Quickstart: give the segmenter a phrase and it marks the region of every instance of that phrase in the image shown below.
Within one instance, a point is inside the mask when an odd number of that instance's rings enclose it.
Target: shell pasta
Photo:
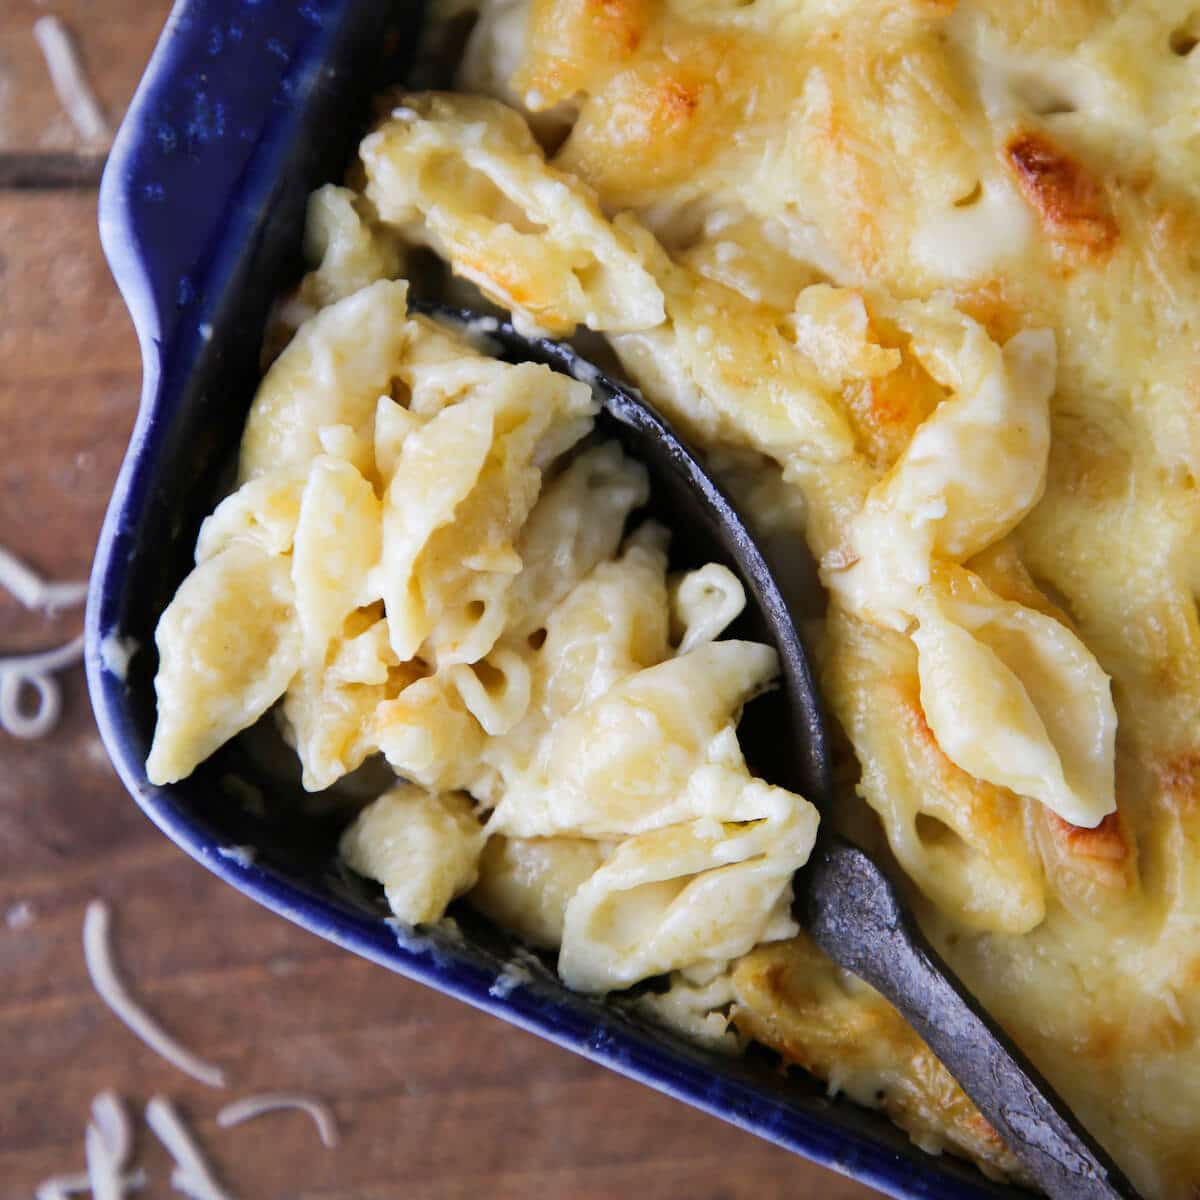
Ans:
[[[303,320],[265,379],[252,408],[242,452],[243,482],[204,525],[195,567],[159,624],[158,724],[147,770],[159,784],[185,776],[221,743],[273,710],[312,790],[329,788],[372,756],[382,756],[400,781],[366,806],[341,837],[341,855],[353,869],[380,882],[394,915],[411,924],[438,921],[454,898],[478,888],[480,908],[515,909],[538,943],[556,945],[563,979],[580,989],[605,993],[657,974],[727,962],[761,943],[792,935],[791,877],[811,851],[818,818],[805,799],[751,778],[734,733],[744,703],[774,682],[779,664],[768,646],[716,639],[745,605],[741,586],[728,570],[713,563],[668,582],[668,531],[648,521],[629,529],[631,515],[650,495],[645,470],[613,444],[589,438],[597,405],[588,386],[533,364],[508,365],[479,354],[466,339],[406,312],[404,283],[378,279],[349,294],[305,281],[301,294],[331,302]],[[573,888],[505,877],[512,853],[528,843],[571,847]],[[395,319],[387,356],[349,368],[353,323],[368,332]],[[509,854],[485,854],[493,840]]]
[[[778,672],[771,649],[726,637],[746,598],[724,565],[672,569],[669,531],[645,518],[646,471],[594,433],[591,389],[540,367],[493,362],[460,334],[408,313],[407,276],[474,308],[505,309],[519,330],[572,338],[638,389],[707,460],[780,565],[813,585],[803,622],[840,752],[829,820],[896,866],[919,921],[940,952],[1152,1200],[1191,1200],[1200,1188],[1200,802],[1200,418],[1196,324],[1200,306],[1200,80],[1194,10],[1180,2],[810,0],[450,0],[432,5],[430,37],[457,65],[441,90],[389,94],[344,180],[312,195],[304,245],[309,271],[269,322],[266,369],[242,436],[236,485],[199,530],[195,566],[159,621],[158,724],[147,770],[158,783],[177,779],[260,718],[277,723],[299,758],[307,789],[328,789],[370,760],[396,777],[351,822],[341,844],[346,863],[379,883],[398,918],[432,922],[457,899],[549,954],[570,986],[603,994],[654,978],[629,1006],[724,1052],[755,1039],[859,1102],[881,1108],[928,1151],[952,1150],[1019,1182],[1020,1166],[922,1042],[875,993],[839,971],[794,927],[790,879],[812,849],[817,815],[806,801],[751,775],[736,736],[742,709]]]

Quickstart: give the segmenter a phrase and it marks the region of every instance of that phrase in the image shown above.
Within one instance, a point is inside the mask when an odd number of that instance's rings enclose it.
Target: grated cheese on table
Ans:
[[[34,739],[45,735],[55,726],[61,711],[61,693],[58,683],[51,677],[52,673],[74,665],[83,659],[84,637],[80,636],[55,649],[38,653],[0,657],[0,727],[13,736],[24,739]],[[27,688],[33,689],[38,699],[37,708],[31,713],[24,712],[21,693]]]
[[[170,1179],[173,1189],[195,1200],[234,1200],[231,1194],[219,1185],[191,1133],[170,1101],[162,1096],[155,1096],[147,1104],[145,1114],[147,1123],[177,1163]]]
[[[93,985],[97,992],[117,1017],[133,1032],[161,1056],[185,1073],[212,1087],[225,1087],[225,1076],[220,1068],[206,1061],[182,1045],[163,1029],[132,997],[117,973],[112,960],[110,936],[110,912],[107,904],[99,899],[89,902],[85,915],[83,937],[85,960]]]
[[[85,74],[79,54],[70,32],[58,17],[47,14],[34,23],[33,34],[42,52],[56,93],[66,113],[85,144],[92,146],[103,146],[111,139],[111,128],[102,108]]]
[[[97,1095],[92,1101],[92,1119],[85,1130],[85,1149],[90,1187],[94,1200],[125,1200],[124,1172],[132,1147],[132,1132],[124,1106],[112,1091],[107,1089]]]
[[[295,1092],[273,1092],[253,1095],[232,1102],[221,1109],[217,1116],[217,1125],[222,1128],[228,1128],[271,1112],[290,1109],[297,1109],[307,1114],[312,1120],[324,1145],[329,1148],[335,1148],[338,1138],[336,1122],[329,1106],[314,1098]]]
[[[35,1200],[66,1200],[73,1195],[90,1194],[93,1200],[126,1200],[129,1194],[146,1186],[148,1176],[142,1168],[127,1169],[135,1141],[127,1112],[116,1092],[107,1089],[94,1096],[85,1135],[86,1171],[59,1174],[42,1181],[35,1190]],[[104,901],[95,898],[86,909],[83,932],[84,960],[95,989],[115,1015],[162,1057],[184,1072],[212,1086],[224,1086],[224,1073],[178,1043],[136,1003],[114,968],[110,934],[110,909]],[[169,1099],[157,1094],[146,1104],[145,1121],[175,1161],[170,1184],[175,1191],[196,1200],[236,1200],[219,1184],[192,1134]],[[316,1097],[297,1092],[275,1091],[246,1096],[222,1107],[216,1118],[219,1128],[228,1128],[274,1111],[296,1109],[311,1118],[325,1147],[336,1147],[339,1133],[331,1108]]]
[[[0,546],[0,587],[12,594],[25,609],[40,610],[51,616],[62,609],[76,607],[86,599],[87,581],[53,582],[47,581],[10,551]]]
[[[83,654],[83,635],[62,646],[39,653],[0,656],[0,727],[14,737],[29,739],[41,737],[54,728],[61,710],[61,692],[52,674],[81,661]],[[9,551],[0,546],[0,588],[10,593],[26,608],[51,615],[61,609],[80,605],[86,597],[86,582],[50,583]],[[25,712],[22,701],[26,688],[36,693],[37,705],[32,712]]]
[[[132,1132],[125,1107],[113,1091],[105,1089],[92,1100],[92,1118],[85,1131],[85,1149],[88,1166],[86,1171],[54,1176],[41,1182],[35,1190],[35,1200],[63,1200],[74,1195],[90,1193],[94,1200],[125,1200],[129,1193],[143,1188],[147,1181],[145,1172],[140,1169],[126,1172],[126,1167],[132,1148]]]
[[[35,1191],[35,1200],[66,1200],[67,1197],[89,1191],[91,1186],[87,1171],[51,1177],[38,1185]]]

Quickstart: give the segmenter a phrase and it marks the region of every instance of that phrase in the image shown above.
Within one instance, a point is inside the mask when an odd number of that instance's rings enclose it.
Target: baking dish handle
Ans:
[[[177,0],[112,148],[99,194],[99,222],[103,249],[138,332],[146,375],[143,398],[151,396],[161,363],[186,312],[192,326],[204,324],[190,308],[203,305],[206,278],[237,239],[230,225],[230,201],[259,180],[269,190],[275,147],[287,141],[275,135],[313,84],[310,65],[323,57],[311,51],[311,39],[332,37],[353,0],[265,0],[233,6],[222,0]]]

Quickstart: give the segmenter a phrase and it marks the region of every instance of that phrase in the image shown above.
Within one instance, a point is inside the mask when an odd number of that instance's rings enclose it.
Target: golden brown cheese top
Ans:
[[[1006,351],[1020,336],[1047,330],[1054,338],[1043,471],[1018,487],[1016,474],[977,510],[995,517],[985,539],[934,531],[920,586],[938,592],[936,610],[879,590],[836,587],[821,639],[824,695],[855,753],[844,819],[863,826],[860,796],[909,879],[923,920],[952,962],[1152,1196],[1189,1198],[1200,1183],[1200,1001],[1193,1000],[1200,962],[1193,932],[1200,914],[1200,542],[1200,138],[1200,23],[1188,3],[1013,0],[493,0],[483,5],[456,86],[497,96],[526,115],[557,173],[590,187],[662,292],[665,322],[624,331],[600,324],[633,379],[720,464],[777,538],[802,530],[832,586],[882,544],[863,518],[895,493],[916,452],[948,403],[983,394],[962,373],[961,317]],[[1115,813],[1071,824],[1029,786],[955,742],[931,686],[936,657],[963,630],[1017,674],[1076,793],[1096,788],[1069,765],[1108,762]],[[743,1026],[834,1081],[844,1077],[850,1049],[823,1037],[794,991],[747,967],[738,971]],[[885,1105],[924,1130],[898,1097],[921,1074],[902,1035],[880,1035],[892,1081]],[[1061,730],[1039,695],[1091,660],[1101,672],[1071,692]],[[977,398],[958,451],[998,445]],[[986,1147],[965,1134],[950,1105],[939,1136],[998,1166]],[[1007,363],[1018,397],[1036,392],[1035,375]],[[895,556],[874,566],[886,584],[905,568]],[[862,1021],[871,1002],[848,999],[840,1007]],[[954,503],[965,483],[944,481],[940,495]],[[1104,707],[1110,678],[1116,741]],[[830,969],[796,950],[814,976]],[[803,519],[779,497],[796,495]],[[1026,665],[1055,662],[1036,678]]]

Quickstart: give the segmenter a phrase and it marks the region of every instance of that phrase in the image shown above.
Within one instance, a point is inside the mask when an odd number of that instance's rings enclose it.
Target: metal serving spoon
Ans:
[[[1136,1191],[1100,1144],[1087,1132],[1042,1076],[972,996],[928,942],[887,877],[864,851],[831,831],[824,819],[812,857],[795,879],[796,916],[813,940],[838,964],[873,986],[901,1013],[943,1063],[1048,1196],[1056,1200],[1139,1200]],[[677,540],[684,537],[698,560],[723,559],[737,567],[748,593],[755,632],[775,645],[782,665],[784,709],[776,735],[776,755],[786,780],[827,815],[832,798],[825,731],[814,677],[782,589],[735,507],[666,422],[638,396],[611,381],[567,344],[521,336],[508,323],[439,305],[415,304],[415,310],[487,337],[501,358],[539,362],[590,384],[602,400],[601,426],[651,472],[654,508],[664,515]]]

